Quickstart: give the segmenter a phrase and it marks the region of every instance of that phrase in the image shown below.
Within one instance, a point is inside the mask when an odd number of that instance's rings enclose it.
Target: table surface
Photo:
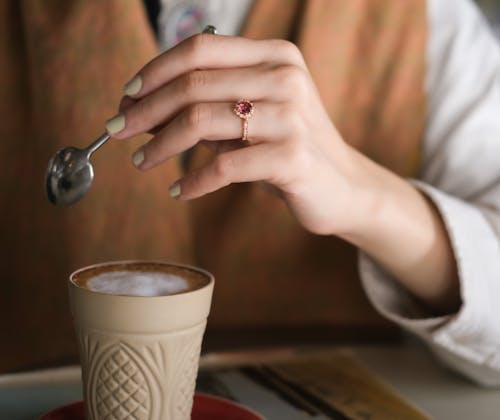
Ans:
[[[492,389],[482,388],[474,384],[441,366],[424,347],[416,343],[412,342],[402,345],[366,345],[341,348],[348,352],[404,397],[435,419],[464,419],[487,420],[500,418],[500,389]],[[41,414],[54,408],[82,398],[79,366],[73,366],[56,369],[7,375],[0,375],[0,419],[19,420],[33,419]],[[278,418],[274,415],[276,407],[270,405],[265,393],[239,386],[238,400],[264,415],[268,419]],[[201,359],[201,367],[209,365],[214,358],[210,355]],[[237,377],[229,375],[226,381],[239,381]]]

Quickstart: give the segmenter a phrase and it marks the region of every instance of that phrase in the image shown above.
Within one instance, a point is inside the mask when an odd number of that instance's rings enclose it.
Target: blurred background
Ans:
[[[170,0],[0,0],[0,279],[3,280],[0,294],[0,374],[79,363],[66,291],[67,274],[85,265],[114,259],[156,259],[199,265],[231,281],[219,282],[205,340],[205,351],[249,349],[253,345],[404,343],[398,328],[378,315],[365,297],[358,282],[338,283],[338,289],[330,287],[331,274],[321,267],[331,267],[331,254],[342,257],[343,248],[328,238],[309,236],[292,220],[282,229],[290,231],[290,240],[282,231],[277,235],[268,226],[276,227],[288,214],[286,207],[278,200],[271,202],[277,218],[270,218],[267,209],[249,208],[247,202],[232,200],[223,190],[215,198],[234,213],[234,218],[212,217],[218,208],[190,206],[167,197],[168,182],[179,177],[180,167],[170,163],[140,176],[130,162],[130,156],[146,139],[145,135],[131,142],[110,142],[93,160],[97,173],[94,186],[84,200],[73,208],[56,208],[47,202],[42,182],[48,160],[56,150],[69,145],[86,145],[103,131],[103,122],[116,113],[124,82],[133,76],[142,64],[173,44],[173,35],[158,23],[161,2]],[[500,42],[500,0],[476,0]],[[432,385],[449,379],[448,372],[437,370],[431,361],[419,381],[432,399],[435,393]],[[389,353],[388,371],[396,376],[410,365],[421,371],[419,363],[402,357],[391,371],[391,365],[399,353]],[[302,241],[287,255],[275,236],[291,243],[298,237]],[[206,22],[192,13],[186,22],[200,25],[189,26],[197,33]],[[246,242],[233,235],[244,227],[256,233]],[[357,255],[353,248],[345,259],[354,273]],[[267,249],[278,250],[282,260],[266,257]],[[306,287],[311,278],[318,280],[322,274],[321,286]],[[248,244],[263,243],[263,250],[254,250]],[[457,379],[456,394],[461,395],[463,384]],[[243,191],[259,198],[262,190]],[[405,389],[403,374],[395,387]],[[79,397],[79,381],[70,394]],[[414,354],[418,357],[427,357],[419,347]],[[480,390],[466,388],[484,398]],[[133,11],[125,15],[123,11],[129,5]],[[304,281],[289,282],[291,276]],[[416,376],[407,377],[411,386]],[[100,9],[106,3],[106,15]],[[228,33],[217,24],[221,33]],[[190,223],[192,217],[200,223]]]
[[[158,52],[140,2],[116,2],[105,17],[100,10],[81,12],[91,4],[97,9],[98,2],[76,1],[42,3],[36,0],[0,2],[0,28],[10,28],[9,36],[0,37],[0,48],[4,51],[0,68],[0,160],[4,181],[0,189],[0,218],[2,225],[0,244],[2,264],[3,292],[0,297],[0,332],[10,340],[0,357],[0,372],[71,363],[77,360],[65,286],[67,274],[77,268],[100,261],[137,258],[166,259],[193,264],[192,237],[200,238],[191,232],[186,219],[190,211],[185,204],[166,199],[169,180],[177,179],[179,168],[169,165],[139,177],[131,164],[124,166],[144,138],[125,144],[116,142],[106,145],[106,152],[97,154],[94,162],[99,171],[93,189],[82,203],[70,210],[52,207],[47,201],[43,189],[43,178],[48,160],[55,150],[68,145],[85,145],[100,134],[104,121],[112,116],[121,97],[123,83]],[[261,308],[256,312],[252,300],[268,308],[276,325],[280,326],[280,337],[297,336],[297,319],[285,301],[281,304],[271,298],[264,302],[262,296],[288,286],[285,278],[282,284],[266,282],[262,273],[261,284],[257,284],[245,300],[231,299],[241,293],[236,282],[226,285],[230,317],[215,304],[211,320],[213,326],[237,324],[262,326],[268,323]],[[313,296],[316,302],[322,298],[335,308],[336,337],[370,337],[368,330],[361,333],[357,327],[368,324],[378,338],[390,327],[377,316],[358,289],[356,301],[337,298],[326,289]],[[316,337],[325,338],[325,329],[311,327],[312,322],[327,320],[326,309],[306,304],[314,299],[304,296],[302,312],[311,311],[310,319],[302,325],[303,338],[312,341]],[[264,266],[266,262],[248,254],[245,242],[235,245],[229,232],[225,232],[225,242],[216,245],[232,250],[239,259],[234,264]],[[495,32],[500,40],[500,0],[477,0]],[[144,0],[151,23],[155,27],[160,0]],[[235,208],[234,230],[244,224],[245,204],[232,204]],[[232,338],[243,346],[253,341],[252,333],[247,330]],[[123,18],[121,7],[130,3],[137,7],[119,27],[116,22]],[[44,7],[56,9],[56,31],[43,11]],[[206,259],[212,258],[213,244],[201,244]],[[297,284],[290,288],[298,302],[304,293]],[[355,335],[341,332],[342,323],[350,323]],[[314,255],[324,265],[329,264],[330,254]],[[217,330],[213,329],[206,343],[218,342]],[[195,229],[217,230],[217,226],[194,226]],[[248,315],[246,319],[236,320],[235,313]],[[71,17],[79,14],[84,17],[72,22]],[[130,201],[130,197],[137,197],[133,204],[121,205]],[[216,299],[223,300],[222,287]],[[266,237],[265,242],[273,242],[273,237]],[[316,309],[325,313],[319,318]],[[308,246],[314,240],[307,236]],[[277,339],[271,330],[270,339]]]

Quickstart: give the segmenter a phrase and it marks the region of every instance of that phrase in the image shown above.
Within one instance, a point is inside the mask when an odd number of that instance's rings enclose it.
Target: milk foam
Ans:
[[[171,274],[158,272],[120,271],[114,271],[100,274],[88,280],[86,286],[90,290],[101,293],[119,295],[142,296],[162,296],[187,291],[189,287],[188,282],[181,277]]]

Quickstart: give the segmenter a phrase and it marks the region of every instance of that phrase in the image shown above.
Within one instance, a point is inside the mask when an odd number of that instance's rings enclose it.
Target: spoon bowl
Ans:
[[[46,174],[46,190],[49,201],[54,204],[60,206],[65,206],[73,204],[82,198],[89,189],[93,181],[94,173],[90,158],[93,152],[103,145],[110,137],[106,132],[85,149],[81,149],[73,147],[69,147],[61,149],[53,156],[49,162]]]
[[[52,158],[49,162],[46,178],[46,185],[47,195],[50,201],[56,205],[70,205],[76,202],[83,197],[90,187],[92,183],[94,175],[93,168],[89,160],[89,151],[71,147],[60,149]]]

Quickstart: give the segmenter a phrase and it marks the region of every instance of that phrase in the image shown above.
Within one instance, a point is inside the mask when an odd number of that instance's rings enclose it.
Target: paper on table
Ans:
[[[375,420],[380,419],[394,419],[417,420],[430,419],[424,413],[400,397],[396,392],[382,382],[372,373],[348,354],[336,351],[317,356],[303,357],[283,362],[276,362],[266,365],[269,370],[288,385],[308,398],[315,401],[320,406],[329,407],[351,419]]]

